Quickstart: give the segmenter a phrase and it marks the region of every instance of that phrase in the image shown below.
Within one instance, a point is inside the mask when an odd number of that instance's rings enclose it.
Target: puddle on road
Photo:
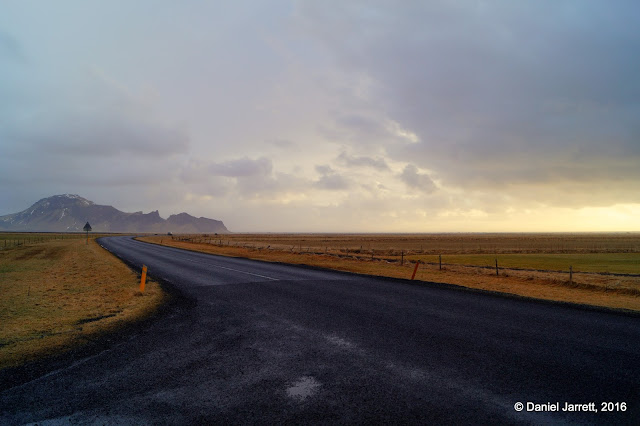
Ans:
[[[302,401],[316,393],[321,384],[311,376],[303,376],[286,389],[288,397],[296,399]]]

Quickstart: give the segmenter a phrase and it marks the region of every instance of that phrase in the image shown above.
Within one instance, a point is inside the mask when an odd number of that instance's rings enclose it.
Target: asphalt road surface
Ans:
[[[369,277],[295,266],[213,256],[147,244],[125,237],[101,238],[101,244],[135,266],[147,265],[151,276],[165,281],[182,292],[185,300],[147,324],[115,339],[108,347],[27,382],[4,389],[0,395],[0,424],[101,424],[356,423],[474,423],[593,423],[640,424],[640,318],[463,290],[448,286]],[[565,404],[591,404],[598,412],[564,412]],[[528,412],[534,403],[559,411]],[[523,403],[524,411],[516,411],[516,403]]]

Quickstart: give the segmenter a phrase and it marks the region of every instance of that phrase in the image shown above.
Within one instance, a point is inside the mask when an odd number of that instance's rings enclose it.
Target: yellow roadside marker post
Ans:
[[[144,292],[146,282],[147,268],[145,265],[143,265],[141,279],[140,288],[140,292]]]

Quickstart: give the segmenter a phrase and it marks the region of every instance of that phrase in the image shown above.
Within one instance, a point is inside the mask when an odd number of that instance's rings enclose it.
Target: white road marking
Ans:
[[[232,271],[240,273],[258,277],[274,281],[279,281],[279,279],[262,275],[244,271],[226,267],[207,263],[205,265]],[[193,263],[202,263],[193,260],[187,259],[182,259]]]
[[[189,259],[182,259],[192,263],[203,264],[210,266],[240,273],[262,278],[273,281],[279,281],[280,279],[267,276],[244,271],[222,266],[196,261]],[[150,244],[146,247],[148,251],[156,251],[154,252],[165,254],[166,252],[165,248],[173,248],[166,246],[158,247],[154,247]],[[135,240],[131,240],[142,244],[146,243]]]

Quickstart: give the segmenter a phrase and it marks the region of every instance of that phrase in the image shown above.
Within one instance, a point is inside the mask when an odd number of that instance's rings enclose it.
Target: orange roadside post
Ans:
[[[414,280],[416,273],[420,263],[420,261],[417,261],[412,275],[411,280]]]
[[[144,292],[146,282],[147,268],[145,265],[143,265],[141,279],[140,288],[140,292]]]

